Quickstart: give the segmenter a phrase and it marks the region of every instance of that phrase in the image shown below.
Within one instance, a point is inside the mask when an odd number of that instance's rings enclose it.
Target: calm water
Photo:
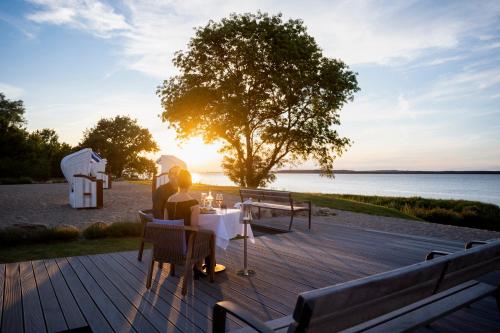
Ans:
[[[500,205],[500,175],[477,175],[427,174],[412,175],[404,174],[337,174],[334,180],[314,174],[277,174],[277,180],[268,187],[272,189],[287,190],[293,191],[350,194],[396,196],[419,196],[428,198],[449,199],[462,199],[480,201]],[[222,185],[234,185],[223,173],[199,173],[199,182],[207,184]]]

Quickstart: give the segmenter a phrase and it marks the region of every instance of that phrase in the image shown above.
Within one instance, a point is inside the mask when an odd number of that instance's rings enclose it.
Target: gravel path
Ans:
[[[0,185],[0,228],[17,223],[33,223],[49,225],[69,224],[82,228],[94,222],[137,221],[137,210],[151,207],[151,193],[150,186],[123,182],[115,182],[111,190],[104,190],[104,209],[73,209],[68,205],[67,184]],[[444,225],[401,219],[368,215],[364,214],[335,210],[336,216],[314,216],[313,221],[318,221],[356,228],[376,230],[383,232],[398,233],[419,236],[464,241],[472,239],[483,239],[500,238],[500,233],[476,229]],[[274,218],[272,223],[279,227],[287,226],[288,218],[279,216]],[[293,227],[300,231],[305,224],[299,216]],[[239,199],[234,196],[225,195],[225,200],[229,206]],[[194,192],[194,196],[199,198],[199,193]]]

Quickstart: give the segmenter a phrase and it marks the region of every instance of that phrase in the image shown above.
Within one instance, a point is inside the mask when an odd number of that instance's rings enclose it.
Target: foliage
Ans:
[[[324,57],[314,38],[310,36],[301,20],[282,21],[281,15],[271,16],[259,12],[255,14],[233,15],[218,22],[211,21],[204,27],[197,29],[185,52],[178,52],[173,61],[181,74],[164,81],[157,91],[164,109],[162,119],[175,129],[180,139],[201,135],[206,142],[222,141],[223,145],[221,152],[225,154],[222,166],[231,180],[243,186],[252,187],[262,186],[274,180],[273,168],[311,158],[315,160],[327,175],[332,175],[334,159],[340,155],[350,143],[349,139],[340,136],[334,127],[340,125],[339,111],[349,101],[353,100],[353,94],[359,90],[355,74],[341,60]]]
[[[29,177],[38,180],[45,180],[54,177],[62,177],[60,166],[60,161],[65,155],[70,153],[72,149],[68,144],[60,143],[57,135],[54,130],[48,129],[44,129],[29,133],[24,127],[26,123],[24,116],[25,110],[22,100],[14,101],[6,99],[4,94],[0,93],[0,174],[6,178],[12,178]]]
[[[82,148],[89,147],[107,159],[107,171],[119,178],[123,176],[134,176],[142,174],[152,175],[157,170],[154,162],[144,157],[140,156],[141,153],[158,151],[158,147],[151,134],[148,129],[140,127],[135,119],[125,116],[117,116],[114,118],[104,118],[98,121],[96,126],[85,131],[84,136],[80,144]]]
[[[142,231],[142,224],[137,222],[115,222],[110,225],[106,230],[106,237],[136,237],[141,235]]]
[[[21,177],[17,178],[9,177],[2,177],[4,178],[0,178],[0,184],[3,185],[23,184],[32,184],[33,182],[33,180],[29,177]]]
[[[9,227],[0,229],[0,245],[5,246],[35,243],[59,241],[69,241],[77,239],[80,235],[80,233],[78,229],[74,227],[64,225],[66,226],[59,226],[48,228],[35,228],[29,229],[17,227]]]
[[[417,197],[412,197],[408,198],[404,197],[366,196],[360,195],[331,195],[333,197],[373,204],[398,210],[404,213],[426,221],[443,224],[448,224],[467,227],[483,229],[500,231],[500,207],[492,204],[465,200],[454,200],[432,199]]]
[[[87,239],[91,239],[111,237],[133,237],[140,236],[142,231],[142,225],[137,222],[115,222],[111,224],[107,224],[102,222],[97,222],[87,227],[83,232],[83,236]]]
[[[95,239],[91,240],[83,239],[70,242],[53,242],[49,244],[35,244],[19,245],[3,248],[0,252],[0,263],[14,262],[52,258],[57,258],[73,256],[92,255],[94,254],[125,251],[137,250],[138,246],[138,238],[110,238],[106,239]],[[150,244],[146,242],[145,247],[150,248]]]
[[[106,231],[107,227],[109,226],[105,223],[101,222],[97,222],[92,224],[84,230],[82,234],[86,239],[90,239],[103,238],[107,236]]]

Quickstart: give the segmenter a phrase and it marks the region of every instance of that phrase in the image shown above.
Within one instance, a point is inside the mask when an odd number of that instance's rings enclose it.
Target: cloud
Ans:
[[[106,3],[96,0],[79,1],[43,0],[29,0],[40,8],[28,15],[29,19],[36,22],[70,26],[103,38],[116,37],[122,38],[123,66],[154,77],[163,78],[176,72],[171,63],[175,51],[185,48],[193,33],[193,28],[206,24],[209,19],[217,20],[233,12],[255,12],[259,10],[271,13],[283,12],[285,18],[302,18],[327,56],[341,58],[349,64],[367,64],[390,65],[410,62],[429,50],[449,50],[457,47],[464,38],[478,35],[486,44],[489,40],[487,28],[495,25],[500,9],[499,2],[457,3],[423,5],[419,2],[354,1],[313,1],[306,3],[298,1],[287,2],[262,0],[242,2],[226,0],[184,1],[179,0],[161,1],[144,0],[140,1],[126,0],[115,7],[121,9],[122,14]],[[435,65],[456,59],[444,58],[429,64]]]
[[[67,25],[73,28],[89,32],[98,37],[105,38],[110,38],[115,33],[126,30],[131,28],[126,21],[124,16],[115,12],[112,7],[97,0],[27,0],[42,8],[26,16],[28,20],[39,23],[46,23],[56,25]]]
[[[498,89],[494,89],[500,85],[500,68],[496,66],[492,67],[479,69],[469,69],[463,70],[457,73],[446,75],[437,80],[422,94],[415,98],[415,102],[461,100],[473,96],[479,97],[484,96],[490,98],[494,98],[498,93]]]
[[[24,89],[21,88],[10,84],[0,82],[0,91],[4,94],[7,99],[20,99],[25,93]]]

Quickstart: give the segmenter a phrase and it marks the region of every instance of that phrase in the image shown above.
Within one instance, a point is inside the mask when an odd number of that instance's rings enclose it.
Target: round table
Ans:
[[[240,221],[240,209],[224,209],[226,210],[216,209],[215,213],[207,214],[200,214],[199,219],[199,228],[213,231],[216,238],[216,246],[222,250],[226,250],[229,244],[229,241],[239,235],[242,236],[244,233],[244,225]],[[247,233],[248,237],[252,243],[255,243],[254,236],[250,225],[248,225]],[[224,265],[216,264],[215,272],[220,272],[226,269]]]

